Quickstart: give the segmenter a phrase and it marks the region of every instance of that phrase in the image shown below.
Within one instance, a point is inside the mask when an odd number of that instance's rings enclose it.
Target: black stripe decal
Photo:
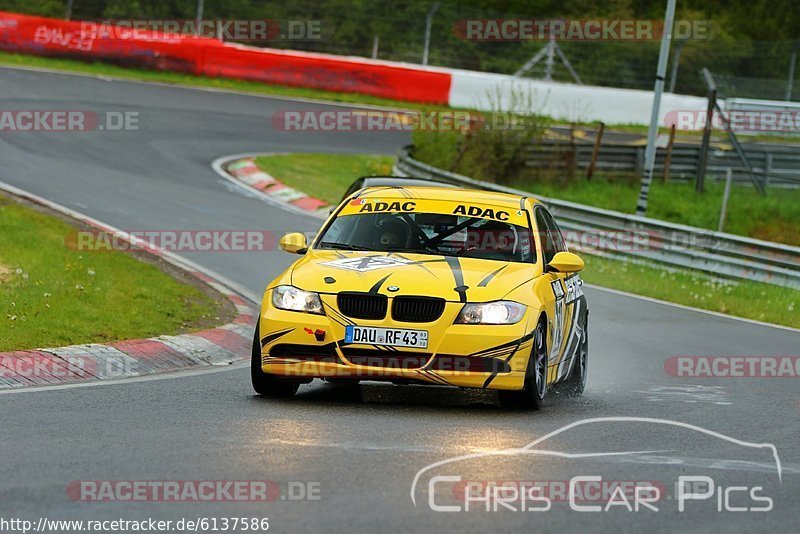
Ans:
[[[530,340],[534,338],[535,332],[534,331],[518,339],[487,349],[470,354],[470,356],[476,356],[487,355],[493,352],[503,349],[508,349],[513,347],[517,347],[521,344]]]
[[[447,385],[452,385],[450,382],[443,377],[437,374],[435,371],[431,370],[427,370],[426,373],[430,376],[434,377],[442,382]]]
[[[511,353],[505,360],[506,363],[512,358],[522,344],[524,342],[534,337],[535,331],[519,339],[514,349]],[[483,388],[488,387],[493,380],[494,380],[498,373],[495,371],[490,375],[484,383]]]
[[[294,328],[290,328],[284,330],[271,333],[261,339],[261,346],[262,348],[268,344],[276,340],[294,330]]]
[[[458,258],[453,256],[447,256],[445,259],[452,272],[456,286],[454,289],[459,295],[460,302],[465,303],[467,302],[467,293],[468,286],[464,285],[463,273]]]
[[[478,287],[486,287],[493,278],[499,273],[507,267],[507,265],[503,265],[498,269],[490,273],[483,279],[479,282]]]
[[[369,293],[373,293],[374,294],[378,293],[380,289],[383,284],[391,275],[391,273],[381,279],[373,285],[369,291]]]
[[[337,310],[331,306],[323,302],[323,307],[327,310],[326,315],[339,324],[343,326],[351,325],[355,325],[355,323],[346,318],[346,317]]]

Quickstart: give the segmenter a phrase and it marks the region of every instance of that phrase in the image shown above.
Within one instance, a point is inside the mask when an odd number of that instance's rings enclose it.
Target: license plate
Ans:
[[[413,348],[427,348],[428,342],[428,331],[420,330],[398,329],[387,328],[365,327],[347,325],[345,331],[345,343],[350,344],[356,343],[389,346],[393,346]]]

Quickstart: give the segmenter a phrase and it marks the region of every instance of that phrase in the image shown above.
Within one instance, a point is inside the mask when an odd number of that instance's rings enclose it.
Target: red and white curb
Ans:
[[[212,168],[221,176],[252,194],[270,203],[279,205],[291,211],[324,219],[329,213],[330,205],[323,201],[284,184],[258,167],[255,162],[255,158],[259,156],[276,155],[274,154],[242,154],[219,158],[212,163]]]
[[[254,325],[259,312],[255,305],[259,300],[258,296],[235,283],[186,259],[167,251],[155,249],[150,245],[146,249],[165,261],[199,279],[229,299],[237,309],[237,315],[231,323],[215,328],[178,336],[163,336],[101,344],[86,344],[55,348],[48,348],[0,353],[0,390],[33,386],[48,386],[91,381],[136,377],[181,370],[197,369],[214,366],[225,366],[247,359],[250,355]],[[81,213],[0,181],[0,190],[54,210],[86,224],[110,233],[132,245],[145,245],[140,239]]]

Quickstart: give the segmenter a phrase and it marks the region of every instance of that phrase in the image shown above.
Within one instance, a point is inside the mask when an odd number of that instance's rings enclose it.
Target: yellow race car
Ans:
[[[531,198],[484,191],[425,187],[379,187],[364,189],[348,197],[334,210],[310,245],[302,233],[284,235],[279,244],[285,251],[303,256],[266,287],[254,338],[251,369],[254,391],[265,396],[292,396],[301,384],[319,378],[332,382],[356,383],[361,380],[496,389],[503,405],[540,409],[549,386],[559,383],[571,394],[582,394],[586,383],[588,346],[588,308],[578,273],[585,266],[581,258],[569,252],[559,228],[542,203]]]

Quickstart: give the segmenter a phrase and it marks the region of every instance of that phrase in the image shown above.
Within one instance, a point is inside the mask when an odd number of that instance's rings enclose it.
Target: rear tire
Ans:
[[[274,375],[264,373],[261,367],[261,341],[259,331],[259,325],[257,324],[255,330],[251,354],[251,378],[253,389],[262,396],[278,398],[288,398],[293,396],[297,391],[299,387],[299,382]]]
[[[588,345],[588,317],[583,326],[583,331],[578,351],[575,356],[576,359],[569,377],[564,381],[562,391],[571,397],[577,397],[582,395],[585,389],[587,378]]]
[[[547,390],[547,365],[548,361],[546,345],[544,324],[540,321],[534,333],[533,345],[528,363],[523,390],[502,390],[498,392],[501,406],[506,409],[517,410],[538,410],[542,407]]]

